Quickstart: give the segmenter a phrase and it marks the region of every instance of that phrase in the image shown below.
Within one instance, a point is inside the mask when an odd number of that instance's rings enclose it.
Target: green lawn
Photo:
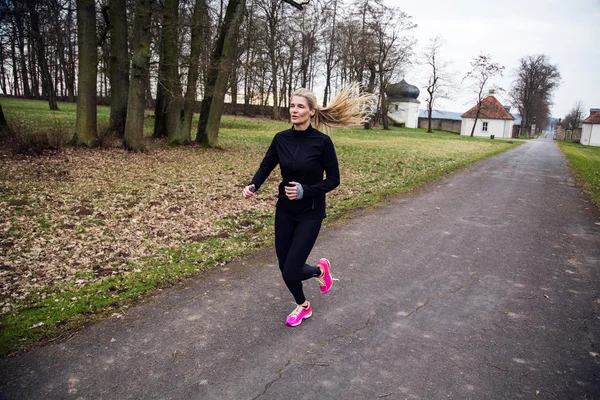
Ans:
[[[273,241],[272,221],[279,173],[275,171],[254,199],[247,201],[241,200],[241,190],[255,172],[274,134],[290,124],[248,118],[224,116],[220,132],[220,149],[208,149],[197,146],[169,147],[161,141],[148,139],[148,153],[131,154],[120,148],[80,149],[70,147],[36,156],[14,155],[0,150],[0,274],[0,354],[5,354],[66,334],[87,322],[115,314],[152,292],[191,275],[216,267],[270,245]],[[424,134],[424,130],[398,129],[391,130],[335,129],[331,134],[339,157],[342,185],[328,196],[328,224],[348,218],[354,209],[375,206],[387,197],[408,191],[423,183],[432,181],[483,158],[511,149],[518,144],[507,141],[463,137],[447,132]],[[75,117],[75,104],[59,103],[60,111],[50,113],[46,102],[0,98],[9,125],[41,133],[53,129],[73,130]],[[109,111],[107,107],[98,107],[99,125],[107,123]],[[148,112],[145,133],[150,136],[154,117]]]
[[[559,147],[566,156],[571,168],[575,175],[578,182],[591,197],[595,204],[600,208],[600,147],[586,146],[569,142],[559,141]]]

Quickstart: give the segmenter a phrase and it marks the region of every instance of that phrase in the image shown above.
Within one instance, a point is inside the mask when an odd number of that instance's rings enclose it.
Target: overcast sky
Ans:
[[[419,1],[383,0],[388,6],[396,6],[411,16],[418,27],[411,32],[418,41],[416,54],[422,54],[430,38],[440,34],[446,42],[442,50],[443,58],[452,62],[458,84],[470,67],[470,60],[481,53],[491,54],[492,60],[506,67],[504,77],[495,82],[508,91],[511,85],[518,60],[526,55],[545,54],[550,58],[550,63],[557,64],[563,80],[554,95],[552,117],[562,117],[571,110],[577,101],[582,101],[587,118],[590,108],[600,108],[600,0],[507,0],[490,2],[479,0],[437,0]],[[463,87],[455,95],[454,101],[442,100],[435,108],[441,110],[463,112],[475,104],[473,94]],[[425,65],[416,65],[406,72],[405,79],[421,89],[421,108],[425,108],[425,87],[429,71]],[[496,96],[505,105],[509,105],[506,93]]]

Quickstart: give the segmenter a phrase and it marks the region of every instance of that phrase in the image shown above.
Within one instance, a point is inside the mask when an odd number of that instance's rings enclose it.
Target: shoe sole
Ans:
[[[331,280],[331,284],[328,289],[324,291],[322,290],[323,286],[322,286],[319,288],[322,294],[326,294],[332,288],[333,284],[333,279],[331,276],[331,271],[330,273],[331,268],[331,264],[329,260],[325,258],[321,259],[324,260],[327,262],[328,269],[327,267],[327,272],[329,275]],[[324,281],[324,276],[323,279]]]

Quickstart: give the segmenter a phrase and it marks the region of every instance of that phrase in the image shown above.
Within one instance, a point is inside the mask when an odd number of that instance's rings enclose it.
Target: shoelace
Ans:
[[[303,310],[308,310],[306,309],[310,308],[310,304],[309,306],[305,308],[301,305],[297,305],[297,306],[294,311],[290,314],[290,316],[295,317]]]

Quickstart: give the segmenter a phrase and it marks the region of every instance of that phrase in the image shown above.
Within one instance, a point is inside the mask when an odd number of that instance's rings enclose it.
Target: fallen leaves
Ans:
[[[160,249],[230,235],[214,222],[256,209],[265,212],[272,210],[274,202],[270,196],[257,196],[256,201],[244,201],[237,195],[243,185],[252,175],[255,167],[242,162],[240,151],[223,152],[209,149],[171,148],[156,142],[148,154],[133,154],[120,150],[91,150],[67,148],[60,153],[37,157],[13,157],[0,153],[0,168],[4,172],[0,179],[0,230],[0,308],[2,313],[9,311],[15,302],[25,300],[30,293],[67,282],[79,287],[114,275],[138,272],[143,258],[158,253]],[[221,171],[223,162],[236,166],[227,175]]]

